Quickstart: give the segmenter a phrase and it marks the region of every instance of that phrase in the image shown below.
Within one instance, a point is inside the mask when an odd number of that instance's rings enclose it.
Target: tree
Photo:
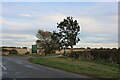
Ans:
[[[71,47],[71,51],[73,51],[73,45],[76,45],[76,43],[79,43],[77,42],[81,40],[76,36],[78,35],[80,30],[80,26],[78,24],[77,20],[73,20],[73,17],[68,17],[59,23],[57,23],[58,26],[57,27],[59,30],[58,34],[57,32],[56,34],[59,40],[59,44],[61,48],[62,47],[66,48],[70,46]]]
[[[51,50],[55,51],[56,50],[60,50],[60,46],[59,41],[58,32],[57,34],[54,30],[51,36]]]
[[[27,49],[27,47],[22,47],[22,49]]]
[[[89,47],[87,47],[87,49],[92,49]]]
[[[117,49],[120,50],[120,47]]]
[[[52,33],[48,31],[38,30],[37,35],[36,33],[36,37],[39,39],[36,41],[37,45],[39,45],[43,50],[44,48],[45,55],[45,57],[47,53],[50,53],[50,49],[51,37]]]
[[[54,50],[61,50],[62,48],[62,44],[60,43],[61,35],[62,34],[60,34],[55,31],[53,31],[53,33],[51,37],[52,38],[52,42]]]
[[[47,53],[51,53],[56,52],[54,51],[59,49],[59,47],[58,42],[57,44],[58,38],[53,34],[55,34],[53,30],[53,33],[48,31],[46,31],[38,30],[38,32],[36,36],[37,36],[38,40],[37,39],[36,43],[42,51],[44,48],[45,56]]]

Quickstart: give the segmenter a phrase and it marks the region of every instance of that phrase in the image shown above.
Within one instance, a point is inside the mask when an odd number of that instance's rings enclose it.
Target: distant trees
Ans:
[[[92,49],[89,47],[87,47],[87,49]]]
[[[22,47],[22,49],[27,49],[27,47]]]
[[[13,49],[8,52],[11,54],[18,54],[18,51],[15,49]]]
[[[120,50],[120,46],[118,49]]]
[[[8,48],[19,49],[27,49],[27,47],[22,47],[12,46],[10,47],[6,46],[2,46],[2,48]]]

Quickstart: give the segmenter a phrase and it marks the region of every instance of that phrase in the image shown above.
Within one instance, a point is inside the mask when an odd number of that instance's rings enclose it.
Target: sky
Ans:
[[[2,5],[2,17],[0,17],[0,24],[2,24],[2,26],[0,26],[1,29],[2,27],[2,33],[0,33],[1,36],[2,34],[2,46],[19,46],[21,47],[26,46],[30,48],[35,42],[37,40],[36,35],[37,31],[40,29],[44,30],[45,31],[51,31],[57,30],[57,23],[58,23],[68,16],[72,16],[74,20],[77,20],[80,26],[80,34],[77,36],[80,38],[80,42],[75,45],[74,47],[80,48],[81,47],[94,47],[92,48],[99,47],[97,48],[102,47],[109,48],[118,47],[118,3],[116,2],[3,2]]]
[[[119,2],[119,0],[1,0],[1,2]]]

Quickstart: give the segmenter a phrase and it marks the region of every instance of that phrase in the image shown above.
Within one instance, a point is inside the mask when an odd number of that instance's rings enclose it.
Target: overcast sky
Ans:
[[[35,35],[36,35],[38,29],[41,29],[46,31],[50,31],[57,30],[56,25],[57,27],[57,23],[58,23],[68,16],[71,16],[78,21],[81,29],[79,37],[80,37],[81,41],[75,46],[73,47],[107,47],[111,48],[114,47],[118,47],[118,15],[118,3],[116,2],[46,2],[48,3],[40,2],[3,2],[2,5],[2,18],[0,18],[0,24],[3,24],[2,30],[2,45],[5,46],[24,46],[31,47],[32,44],[35,44],[36,39],[37,39]]]

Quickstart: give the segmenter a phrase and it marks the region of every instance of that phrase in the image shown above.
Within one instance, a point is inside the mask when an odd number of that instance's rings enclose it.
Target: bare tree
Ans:
[[[38,30],[37,35],[36,33],[36,37],[39,39],[36,41],[37,45],[39,45],[43,50],[44,48],[45,55],[45,57],[47,53],[50,53],[51,49],[50,51],[51,38],[52,33],[48,31]]]

